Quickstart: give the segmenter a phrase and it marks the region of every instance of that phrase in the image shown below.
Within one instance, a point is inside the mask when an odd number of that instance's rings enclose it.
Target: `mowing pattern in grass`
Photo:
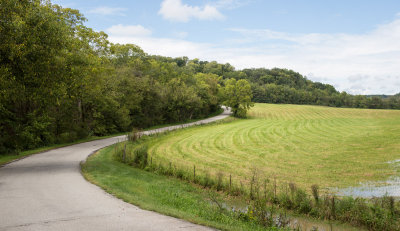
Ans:
[[[344,187],[358,184],[360,182],[382,180],[399,173],[395,166],[387,162],[400,158],[400,111],[388,110],[345,109],[314,106],[284,105],[257,104],[250,112],[250,119],[236,120],[230,123],[203,126],[176,131],[156,139],[151,139],[149,143],[149,154],[155,161],[167,164],[171,162],[179,168],[186,168],[189,172],[196,165],[197,174],[224,172],[227,177],[230,173],[235,181],[248,181],[252,171],[256,169],[269,178],[275,177],[279,182],[294,182],[301,187],[309,189],[312,184],[319,184],[322,188],[333,187]]]

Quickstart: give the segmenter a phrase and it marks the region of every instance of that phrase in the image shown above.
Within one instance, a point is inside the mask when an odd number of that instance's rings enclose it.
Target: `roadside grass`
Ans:
[[[311,185],[317,184],[324,193],[333,187],[338,188],[357,185],[361,182],[369,182],[385,180],[392,176],[399,176],[399,170],[391,162],[400,158],[400,111],[392,110],[347,109],[316,106],[290,105],[257,104],[250,110],[248,119],[234,120],[229,123],[217,124],[181,129],[147,141],[149,158],[156,162],[166,165],[171,164],[177,168],[192,172],[195,165],[198,176],[210,175],[215,178],[218,174],[223,173],[225,183],[231,174],[234,184],[248,183],[253,171],[257,170],[262,177],[269,180],[275,180],[280,184],[287,184],[293,181],[301,188],[310,190]]]
[[[128,134],[128,132],[120,132],[122,133],[118,133],[105,136],[93,136],[82,139],[77,140],[73,142],[66,143],[56,144],[51,145],[30,150],[23,151],[18,154],[0,154],[0,166],[4,165],[13,161],[24,158],[31,155],[40,153],[54,149],[55,149],[72,145],[91,141],[124,135]],[[180,124],[185,123],[195,122],[201,120],[221,114],[223,111],[222,107],[220,109],[206,117],[197,119],[188,120],[183,122],[158,125],[153,126],[143,129],[143,131],[151,130],[159,128],[171,126]]]
[[[87,180],[99,186],[109,193],[129,203],[134,204],[144,209],[158,212],[167,215],[187,220],[191,222],[216,228],[223,230],[266,230],[265,228],[252,222],[242,220],[229,213],[222,213],[217,206],[210,201],[210,190],[182,181],[173,177],[159,175],[136,168],[122,163],[116,160],[113,156],[114,145],[106,148],[88,158],[86,162],[82,165],[82,172]],[[225,199],[233,202],[234,198],[227,198],[222,194],[215,194],[219,201]]]

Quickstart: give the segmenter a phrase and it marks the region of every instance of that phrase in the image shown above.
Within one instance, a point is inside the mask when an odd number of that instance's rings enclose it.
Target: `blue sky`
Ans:
[[[400,0],[394,0],[317,0],[177,0],[150,0],[146,1],[130,0],[54,0],[53,3],[80,10],[88,20],[86,25],[98,31],[105,31],[109,36],[110,41],[117,43],[133,43],[142,47],[147,53],[174,57],[185,56],[224,63],[228,62],[238,69],[256,67],[272,68],[276,67],[293,69],[312,80],[332,84],[339,90],[355,94],[392,94],[400,92]]]

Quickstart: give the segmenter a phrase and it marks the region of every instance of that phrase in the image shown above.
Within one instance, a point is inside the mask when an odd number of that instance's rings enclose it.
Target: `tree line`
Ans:
[[[206,73],[212,73],[221,76],[225,79],[233,78],[238,80],[243,79],[250,81],[253,97],[251,101],[261,103],[296,104],[320,105],[324,106],[341,107],[380,109],[400,109],[400,93],[392,96],[378,95],[352,95],[345,92],[339,92],[331,85],[318,82],[313,82],[300,74],[292,70],[276,68],[269,69],[263,68],[254,68],[250,69],[236,70],[229,64],[220,64],[216,62],[199,61],[196,59],[189,62],[198,71]]]
[[[318,82],[313,82],[300,74],[292,70],[277,68],[268,69],[264,68],[252,68],[240,70],[236,70],[233,66],[228,63],[224,64],[218,63],[214,61],[211,62],[195,59],[188,61],[188,66],[196,72],[209,73],[215,74],[225,79],[234,79],[238,80],[243,79],[250,82],[253,97],[251,101],[261,103],[298,104],[319,105],[323,106],[340,107],[360,108],[381,109],[400,109],[400,93],[391,96],[383,95],[352,95],[345,92],[339,92],[331,85]],[[186,57],[181,58],[171,59],[172,61],[181,62],[178,60],[188,60]]]
[[[353,95],[343,92],[338,92],[332,85],[315,82],[309,80],[298,73],[291,70],[274,68],[272,69],[267,69],[261,68],[259,69],[246,69],[242,71],[246,73],[247,78],[251,83],[254,96],[253,101],[257,102],[270,103],[310,104],[337,107],[368,108],[373,109],[400,109],[400,94],[385,97],[377,96]]]

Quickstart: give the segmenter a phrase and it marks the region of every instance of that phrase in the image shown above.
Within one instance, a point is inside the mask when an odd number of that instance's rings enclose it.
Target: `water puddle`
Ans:
[[[386,195],[387,196],[400,197],[400,177],[397,177],[390,180],[382,182],[364,183],[359,186],[350,187],[342,189],[337,189],[335,190],[337,195],[342,196],[362,197],[364,198],[381,197]]]
[[[356,186],[340,189],[337,188],[332,190],[338,195],[341,196],[345,196],[360,197],[367,198],[387,196],[391,196],[395,197],[400,198],[400,178],[398,175],[397,177],[393,177],[385,181],[362,183],[358,186]],[[395,166],[395,168],[400,168],[400,159],[388,162],[387,163]]]
[[[305,231],[316,231],[314,230],[323,231],[347,231],[364,230],[362,229],[353,227],[349,225],[327,222],[320,221],[301,217],[293,217],[288,215],[283,219],[289,221],[288,225],[291,229]],[[220,203],[221,207],[233,211],[239,211],[243,213],[247,213],[247,206],[237,206],[229,205],[225,203]],[[280,220],[277,215],[274,219],[276,224],[280,224]]]
[[[298,229],[304,231],[312,231],[316,230],[321,231],[348,231],[363,230],[362,228],[358,228],[352,227],[348,225],[338,224],[334,223],[324,222],[314,220],[303,218],[293,217],[295,218],[290,218],[290,227],[293,229]]]

